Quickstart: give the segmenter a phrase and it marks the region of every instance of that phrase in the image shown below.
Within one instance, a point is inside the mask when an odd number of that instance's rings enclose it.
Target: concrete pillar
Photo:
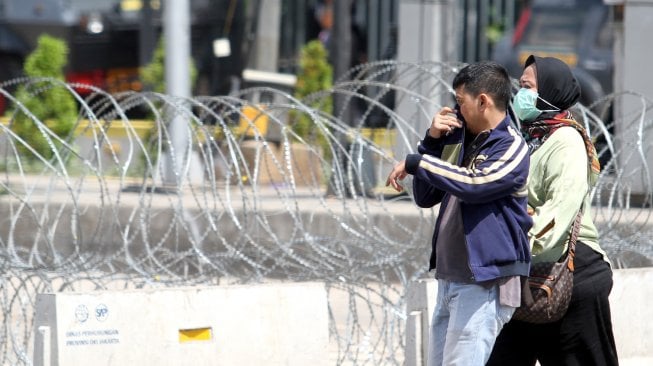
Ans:
[[[166,93],[172,96],[182,98],[189,98],[191,94],[190,67],[191,54],[190,49],[190,5],[189,0],[167,0],[164,7],[165,65]],[[165,153],[164,166],[164,183],[171,186],[180,187],[185,179],[189,177],[191,181],[200,182],[203,175],[197,154],[191,150],[191,143],[188,117],[182,111],[183,105],[169,106],[171,119],[168,123],[171,145]]]
[[[457,8],[454,0],[402,0],[399,5],[399,27],[398,60],[404,62],[437,61],[447,62],[457,60],[454,34],[456,25],[455,16]]]
[[[255,62],[254,69],[262,71],[277,72],[278,70],[279,39],[280,29],[281,7],[280,0],[267,0],[259,2],[262,9],[258,12],[258,24],[256,45]]]
[[[191,92],[190,79],[190,6],[189,0],[167,0],[164,9],[164,23],[165,47],[166,51],[165,58],[165,67],[166,89],[166,94],[182,97],[189,97]]]
[[[650,104],[653,99],[653,84],[650,77],[646,77],[650,74],[649,60],[653,60],[653,48],[644,46],[650,44],[650,32],[653,21],[653,0],[604,0],[605,4],[623,7],[623,20],[617,23],[615,29],[615,64],[614,85],[616,94],[626,91],[638,93],[642,95],[631,95],[619,97],[616,101],[615,108],[615,132],[619,148],[625,149],[619,155],[620,168],[625,169],[625,176],[631,179],[628,183],[633,194],[642,196],[653,189],[651,182],[652,176],[651,171],[641,168],[648,166],[648,162],[653,161],[653,151],[650,151],[648,142],[653,138],[653,133],[649,130],[639,130],[639,126],[647,120],[642,116],[647,106],[642,103],[642,96],[648,100],[649,106],[648,118],[650,121]],[[643,141],[642,145],[636,145],[635,141]]]
[[[653,101],[653,85],[650,78],[642,77],[650,72],[647,60],[653,59],[653,48],[642,46],[650,43],[650,37],[651,25],[653,22],[653,0],[628,0],[623,2],[624,8],[624,17],[623,24],[624,36],[622,68],[623,74],[623,89],[637,91]]]
[[[399,9],[398,62],[451,62],[459,59],[456,49],[456,28],[458,24],[458,2],[451,0],[400,0]],[[421,95],[439,95],[438,100],[428,101],[417,101],[412,98],[403,98],[397,101],[397,113],[404,118],[420,133],[426,130],[431,119],[423,115],[433,116],[437,108],[428,102],[433,102],[439,105],[446,103],[450,105],[451,99],[447,93],[447,85],[434,84],[437,80],[423,76],[425,82],[415,83],[415,80],[405,80],[399,79],[397,83],[408,88]],[[394,153],[399,159],[403,158],[408,151],[404,148],[405,144],[397,142]],[[415,113],[424,107],[424,112]],[[409,79],[413,79],[416,75],[409,75]],[[415,106],[418,102],[422,106]]]

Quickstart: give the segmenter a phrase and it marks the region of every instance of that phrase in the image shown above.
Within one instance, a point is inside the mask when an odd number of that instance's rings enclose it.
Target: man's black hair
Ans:
[[[496,62],[486,61],[474,63],[465,66],[455,77],[452,84],[454,89],[463,86],[465,92],[470,94],[475,97],[482,93],[488,94],[493,99],[494,103],[499,110],[503,111],[507,110],[509,102],[511,98],[511,85],[509,76],[505,68]]]

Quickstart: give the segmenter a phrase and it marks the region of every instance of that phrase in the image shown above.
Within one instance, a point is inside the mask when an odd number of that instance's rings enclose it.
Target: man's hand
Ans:
[[[398,192],[402,192],[404,188],[399,183],[399,181],[404,179],[408,174],[405,168],[405,160],[403,160],[396,164],[391,172],[388,177],[386,182],[386,186],[391,186]]]
[[[454,128],[458,128],[462,127],[462,123],[457,119],[455,110],[449,107],[444,107],[433,117],[431,125],[428,132],[431,137],[435,138],[439,138],[443,134],[447,135],[452,132]]]

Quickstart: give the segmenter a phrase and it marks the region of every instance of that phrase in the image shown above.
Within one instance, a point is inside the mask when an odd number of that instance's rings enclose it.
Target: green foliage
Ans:
[[[485,36],[489,42],[493,45],[497,43],[505,33],[505,29],[508,22],[507,18],[504,17],[502,18],[498,15],[499,13],[496,7],[491,7],[490,11],[492,21],[486,26],[485,31]]]
[[[160,37],[156,48],[153,54],[152,61],[147,65],[143,67],[139,70],[141,81],[152,91],[160,93],[165,93],[166,89],[165,80],[165,44],[162,36]],[[197,69],[192,59],[190,61],[190,71],[191,85],[194,85],[198,74]]]
[[[328,52],[319,40],[313,40],[303,46],[300,52],[299,68],[295,90],[295,97],[305,102],[313,109],[330,114],[332,113],[333,103],[332,98],[330,94],[320,97],[314,97],[316,92],[317,93],[329,90],[333,84],[333,71],[331,66],[328,62]],[[300,112],[296,112],[291,115],[293,130],[301,137],[307,140],[316,140],[320,146],[326,147],[327,141],[323,133],[317,128],[315,128],[315,122],[308,114]],[[327,154],[329,149],[324,149]]]
[[[48,81],[42,81],[20,86],[16,94],[18,99],[37,119],[46,124],[57,135],[63,138],[68,137],[73,130],[76,122],[77,108],[75,100],[71,93],[64,87]],[[43,77],[64,81],[63,69],[67,63],[68,49],[66,42],[60,39],[44,34],[39,37],[36,49],[27,58],[24,65],[25,76],[36,78]],[[47,159],[53,157],[53,150],[48,144],[46,139],[36,126],[32,119],[20,110],[16,110],[15,118],[12,124],[12,130],[16,133],[41,155]],[[20,153],[26,153],[27,149],[22,146],[18,146]],[[32,154],[23,154],[29,159],[36,159]],[[55,142],[55,149],[59,144]]]
[[[326,49],[319,40],[312,40],[300,49],[299,71],[297,76],[297,80],[295,92],[295,96],[299,98],[303,98],[315,92],[331,89],[332,85],[333,70],[331,66],[328,62],[328,54]],[[331,107],[331,104],[323,106],[325,111],[330,112],[327,107]]]

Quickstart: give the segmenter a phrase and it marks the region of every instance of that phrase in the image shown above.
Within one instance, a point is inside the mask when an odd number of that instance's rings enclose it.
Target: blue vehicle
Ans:
[[[522,10],[514,31],[504,36],[494,49],[493,59],[505,65],[512,77],[520,77],[524,62],[530,54],[541,56],[551,56],[559,58],[568,64],[572,69],[581,86],[581,104],[590,105],[613,91],[613,75],[614,71],[613,52],[613,24],[612,7],[605,5],[602,0],[534,0]],[[607,106],[597,106],[593,109],[602,118],[606,118],[609,113]]]

